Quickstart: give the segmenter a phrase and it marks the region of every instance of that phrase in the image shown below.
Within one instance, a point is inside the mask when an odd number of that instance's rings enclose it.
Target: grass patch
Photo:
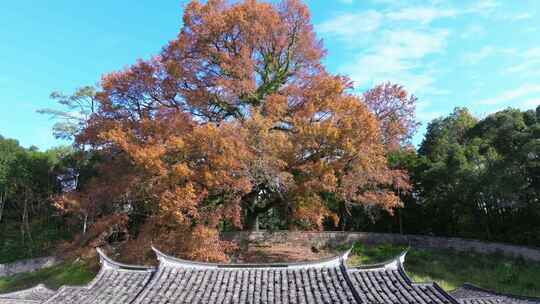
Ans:
[[[83,285],[91,281],[95,276],[95,272],[90,269],[87,264],[80,262],[76,262],[72,263],[65,263],[52,267],[43,269],[35,272],[18,274],[13,276],[0,278],[0,293],[5,293],[9,292],[33,287],[39,284],[45,284],[48,288],[56,289],[64,285]]]
[[[415,282],[436,282],[447,291],[457,288],[466,282],[485,288],[511,294],[540,297],[540,263],[531,262],[520,259],[514,259],[495,254],[488,255],[441,250],[410,249],[406,258],[405,267],[408,274]],[[357,244],[353,248],[349,264],[354,265],[383,262],[396,256],[407,248],[403,247],[388,245],[368,246]]]

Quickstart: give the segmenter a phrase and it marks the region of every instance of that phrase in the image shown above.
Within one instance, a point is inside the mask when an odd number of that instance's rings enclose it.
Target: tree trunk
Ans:
[[[488,241],[491,240],[491,236],[490,223],[491,222],[490,217],[491,219],[490,213],[491,213],[489,209],[487,204],[486,203],[485,208],[486,219],[484,222],[485,228],[486,238]]]
[[[403,228],[402,215],[402,210],[400,209],[397,210],[398,214],[399,228],[399,232],[402,236],[403,232]]]
[[[87,229],[88,219],[88,215],[86,214],[84,215],[83,224],[83,235],[86,235]]]
[[[26,237],[25,225],[27,213],[27,206],[26,199],[24,199],[23,206],[23,211],[21,217],[21,224],[20,229],[22,241],[23,245],[24,244]]]
[[[7,200],[7,196],[6,192],[2,192],[4,193],[0,193],[0,223],[2,222],[3,214],[3,212],[6,200]]]
[[[260,215],[261,215],[267,212],[275,206],[276,205],[270,202],[267,202],[264,206],[260,207],[262,206],[252,205],[253,206],[247,208],[247,212],[245,222],[245,228],[248,230],[254,231],[258,231],[260,227]]]
[[[32,244],[32,238],[31,231],[29,223],[29,213],[28,200],[29,202],[28,194],[28,190],[26,190],[25,193],[23,208],[22,220],[21,227],[21,232],[24,243],[25,238],[28,237],[28,239]]]
[[[259,216],[257,213],[255,216],[254,231],[258,232],[259,230]]]
[[[245,229],[250,231],[254,231],[255,229],[259,230],[259,224],[258,222],[259,218],[257,210],[257,207],[247,208],[247,212],[245,220]]]

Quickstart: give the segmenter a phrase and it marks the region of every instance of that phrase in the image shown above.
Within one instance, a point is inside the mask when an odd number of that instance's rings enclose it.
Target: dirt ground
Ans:
[[[236,263],[268,263],[291,262],[310,261],[337,255],[338,253],[334,250],[313,248],[301,246],[295,246],[287,244],[275,244],[269,245],[251,244],[241,250],[233,257],[231,262]]]

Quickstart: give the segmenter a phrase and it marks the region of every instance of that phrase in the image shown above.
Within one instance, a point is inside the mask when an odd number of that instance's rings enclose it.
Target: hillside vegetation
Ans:
[[[540,263],[504,257],[499,255],[488,255],[440,250],[431,250],[410,248],[407,253],[405,267],[407,274],[416,282],[436,282],[443,288],[448,291],[458,288],[466,282],[484,288],[510,294],[540,297]],[[383,262],[398,255],[408,248],[389,245],[363,246],[358,244],[354,246],[349,265],[356,265]]]
[[[96,273],[85,262],[75,262],[71,263],[67,263],[44,269],[35,272],[18,274],[13,276],[0,278],[0,293],[5,293],[33,287],[39,284],[43,284],[52,289],[57,289],[64,285],[82,285],[86,284],[92,280]]]

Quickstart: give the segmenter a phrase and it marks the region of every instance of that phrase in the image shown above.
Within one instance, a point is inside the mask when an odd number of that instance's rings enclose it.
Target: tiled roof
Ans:
[[[38,286],[28,289],[7,294],[0,295],[0,304],[4,304],[27,303],[29,304],[34,303],[41,303],[49,298],[56,293],[52,290],[51,290],[40,284]]]
[[[376,265],[371,265],[352,268],[347,269],[354,290],[358,295],[359,303],[391,303],[395,304],[416,303],[428,304],[449,303],[458,303],[435,283],[413,283],[406,274],[403,266],[405,258],[406,252],[393,260]]]
[[[153,280],[134,303],[140,304],[161,303],[168,301],[175,303],[292,303],[356,303],[353,293],[341,268],[346,255],[311,263],[230,265],[224,264],[195,263],[170,257],[156,250],[160,263],[159,268]]]
[[[95,279],[89,285],[82,287],[63,287],[55,292],[46,289],[42,286],[12,294],[0,295],[0,304],[28,303],[35,304],[88,304],[93,303],[104,304],[109,303],[128,304],[189,303],[199,304],[214,303],[295,304],[358,303],[399,304],[420,303],[427,304],[450,303],[456,304],[483,303],[508,303],[504,302],[464,302],[460,295],[466,295],[457,291],[454,298],[435,284],[414,284],[407,276],[403,267],[404,255],[385,263],[352,268],[345,267],[348,252],[335,257],[314,262],[271,264],[219,264],[192,262],[169,256],[154,248],[159,261],[159,267],[155,268],[123,264],[112,261],[102,251],[98,250],[102,267]],[[507,302],[511,303],[538,303],[536,302]]]
[[[462,304],[531,304],[540,304],[540,298],[525,297],[519,296],[500,293],[484,289],[474,286],[470,284],[464,284],[463,286],[449,293],[455,298]]]
[[[118,263],[111,260],[100,250],[98,250],[102,267],[95,279],[87,286],[83,287],[63,287],[53,296],[43,303],[48,304],[80,304],[101,303],[105,304],[110,303],[131,303],[135,298],[144,288],[151,278],[154,272],[154,268],[140,266],[136,266]]]

